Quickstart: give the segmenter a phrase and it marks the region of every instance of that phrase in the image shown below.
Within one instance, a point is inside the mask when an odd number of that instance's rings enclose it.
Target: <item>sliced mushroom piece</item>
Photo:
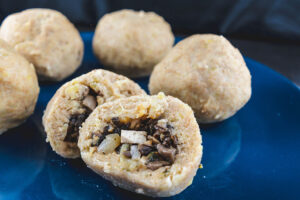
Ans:
[[[121,130],[121,143],[137,144],[141,144],[145,142],[146,142],[146,140],[147,132],[143,131],[126,130]]]
[[[131,152],[127,150],[128,151],[124,151],[123,154],[126,158],[131,158],[132,157]]]
[[[162,143],[163,145],[167,147],[171,146],[172,142],[172,140],[170,136],[166,136],[168,137],[165,137]]]
[[[152,162],[149,162],[146,164],[147,168],[151,170],[155,170],[163,166],[169,165],[170,163],[166,161],[156,161]]]
[[[149,153],[147,157],[147,162],[161,161],[162,159],[162,158],[158,152],[156,151],[152,151],[154,152]]]
[[[151,146],[150,146],[143,144],[139,144],[138,147],[138,149],[141,154],[141,155],[146,156],[152,151],[153,151],[153,147]]]
[[[88,108],[88,109],[93,110],[96,108],[97,104],[96,98],[95,97],[91,95],[88,95],[83,99],[82,104]]]
[[[172,147],[168,148],[167,148],[161,144],[158,144],[157,147],[158,153],[164,158],[169,161],[173,163],[175,159],[176,149]]]

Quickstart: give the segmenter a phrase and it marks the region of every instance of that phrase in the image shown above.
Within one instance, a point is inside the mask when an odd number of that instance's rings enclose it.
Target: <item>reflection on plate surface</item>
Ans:
[[[200,126],[203,138],[204,152],[202,162],[204,169],[199,169],[192,185],[180,194],[166,199],[287,199],[297,199],[300,195],[300,163],[299,159],[300,151],[300,90],[283,77],[266,67],[250,59],[245,59],[252,75],[253,94],[248,104],[233,117],[220,123],[210,125]],[[41,90],[35,113],[25,124],[9,131],[0,136],[0,199],[73,199],[151,199],[118,188],[94,173],[79,159],[74,160],[61,158],[52,151],[42,132],[41,117],[48,102],[55,92],[64,82],[59,83],[42,83]],[[93,55],[91,47],[92,33],[81,33],[85,43],[85,52],[83,64],[79,70],[71,77],[66,81],[100,66]],[[134,79],[147,91],[148,78]]]
[[[33,182],[44,166],[46,153],[46,145],[42,136],[32,122],[30,121],[18,127],[7,132],[1,137],[0,142],[0,199],[17,199],[20,192],[27,187]]]
[[[241,130],[239,125],[235,117],[233,117],[221,123],[209,125],[205,125],[201,130],[203,137],[203,143],[204,149],[202,161],[205,165],[199,173],[205,178],[214,178],[225,170],[234,160],[238,154],[240,150],[241,142]]]

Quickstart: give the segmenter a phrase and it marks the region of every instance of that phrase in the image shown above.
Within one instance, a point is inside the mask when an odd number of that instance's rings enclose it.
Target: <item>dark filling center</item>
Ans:
[[[68,142],[72,142],[77,143],[78,139],[79,132],[79,128],[81,125],[89,115],[89,113],[83,113],[85,114],[72,115],[69,122],[67,132],[66,138],[65,136],[64,141]]]
[[[93,110],[93,107],[89,106],[92,105],[97,106],[97,102],[96,97],[100,95],[101,97],[102,95],[101,94],[97,94],[93,89],[89,88],[89,92],[88,95],[83,97],[81,103],[85,110],[83,113],[79,114],[75,114],[71,115],[68,125],[67,133],[64,139],[65,142],[77,143],[78,142],[79,130],[82,124],[90,114]],[[84,103],[88,100],[89,103]]]
[[[137,146],[137,148],[141,156],[145,156],[147,161],[146,162],[146,167],[152,170],[155,170],[163,166],[172,165],[175,160],[175,156],[178,152],[177,148],[178,142],[176,136],[171,134],[174,128],[165,120],[165,123],[160,123],[160,118],[155,119],[147,118],[142,118],[133,120],[130,122],[125,123],[120,120],[116,117],[117,118],[112,118],[110,124],[104,127],[103,131],[98,133],[92,133],[92,142],[91,146],[95,147],[100,145],[107,135],[116,133],[122,136],[121,134],[122,130],[144,131],[147,133],[146,138],[146,142],[138,144],[125,144],[130,146],[127,151],[122,152],[125,157],[130,158],[133,156],[130,151],[133,145]],[[120,153],[120,149],[123,144],[119,145],[115,150],[117,153]]]

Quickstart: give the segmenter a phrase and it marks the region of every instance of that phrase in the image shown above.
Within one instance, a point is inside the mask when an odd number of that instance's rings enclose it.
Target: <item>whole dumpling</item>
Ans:
[[[103,64],[111,70],[131,77],[136,77],[148,75],[150,74],[153,68],[171,49],[174,42],[174,37],[169,24],[160,16],[153,12],[135,11],[126,9],[107,14],[100,19],[96,28],[93,40],[93,49],[95,54]]]
[[[83,56],[83,42],[78,31],[70,21],[61,13],[57,11],[49,9],[29,9],[21,12],[9,15],[3,22],[0,29],[0,38],[6,41],[14,47],[16,51],[20,53],[28,59],[35,67],[40,79],[53,80],[59,81],[70,75],[80,66]]]
[[[4,132],[9,129],[17,126],[26,120],[33,112],[35,107],[39,92],[39,88],[36,74],[33,65],[28,62],[25,58],[14,51],[14,49],[1,39],[0,42],[0,135]]]
[[[209,123],[221,121],[228,118],[233,115],[241,108],[245,105],[250,98],[251,94],[251,76],[247,67],[239,50],[232,46],[230,42],[222,36],[211,34],[198,34],[189,37],[178,43],[162,61],[156,65],[150,78],[149,89],[152,95],[162,91],[169,95],[177,97],[190,105],[193,109],[197,118],[200,123]]]

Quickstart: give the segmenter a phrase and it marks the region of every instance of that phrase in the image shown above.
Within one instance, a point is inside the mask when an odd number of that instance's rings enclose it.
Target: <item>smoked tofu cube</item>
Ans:
[[[143,131],[126,130],[121,130],[121,143],[137,144],[141,144],[145,142],[146,142],[146,140],[147,132]]]

